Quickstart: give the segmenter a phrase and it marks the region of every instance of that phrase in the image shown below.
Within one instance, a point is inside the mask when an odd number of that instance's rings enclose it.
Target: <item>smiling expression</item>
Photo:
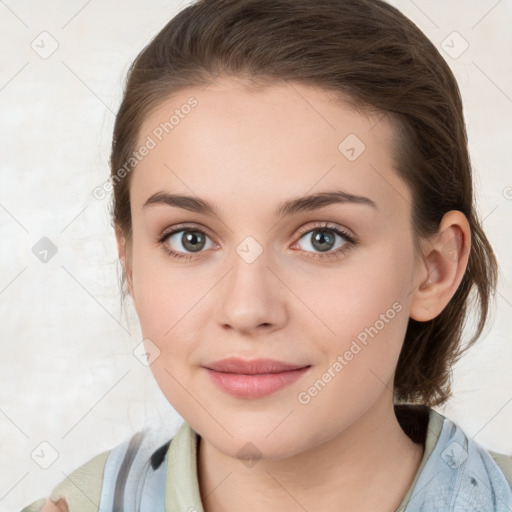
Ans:
[[[204,89],[190,88],[179,91],[147,116],[139,134],[140,145],[181,106],[194,97],[198,105],[163,135],[137,166],[131,177],[130,192],[133,231],[129,249],[128,284],[144,335],[161,352],[150,367],[165,397],[189,424],[223,452],[235,456],[241,445],[251,440],[266,457],[282,457],[310,448],[341,433],[381,400],[390,400],[394,372],[406,330],[419,265],[412,240],[410,191],[394,170],[392,155],[393,129],[386,119],[356,112],[343,102],[336,102],[323,90],[300,84],[274,85],[256,90],[225,76]],[[205,367],[232,356],[239,360],[271,359],[306,369],[276,387],[277,377],[245,376],[214,373]],[[353,345],[366,332],[366,344],[358,343],[359,351]],[[254,392],[230,392],[225,386]],[[308,393],[316,381],[319,391]],[[307,404],[297,397],[308,395]]]

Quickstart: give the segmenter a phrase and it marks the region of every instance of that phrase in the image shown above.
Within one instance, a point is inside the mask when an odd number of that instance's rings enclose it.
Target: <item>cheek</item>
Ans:
[[[196,320],[202,309],[201,298],[211,286],[208,279],[204,279],[200,276],[158,262],[159,258],[147,258],[142,251],[134,255],[133,268],[133,294],[143,338],[157,346],[158,355],[151,364],[150,368],[161,391],[179,414],[186,417],[200,415],[201,411],[195,409],[196,402],[190,396],[201,396],[200,390],[195,388],[195,381],[191,377],[191,367],[198,358],[197,349],[201,335],[199,326]],[[147,351],[156,350],[153,345],[149,344]]]
[[[324,378],[337,383],[328,386],[333,391],[325,393],[319,404],[325,399],[325,406],[329,407],[329,401],[339,392],[339,400],[349,402],[368,398],[379,392],[392,378],[403,342],[409,318],[410,284],[412,272],[412,260],[402,246],[397,246],[394,250],[391,244],[377,254],[360,253],[360,257],[338,271],[297,282],[297,294],[306,298],[315,315],[295,315],[296,321],[302,324],[300,330],[311,334],[308,339],[315,342],[317,349],[323,356],[315,378],[323,379],[324,372],[329,372]],[[317,335],[313,336],[313,325],[316,325]]]
[[[186,323],[189,316],[197,306],[208,286],[209,279],[202,271],[195,272],[191,268],[185,269],[177,265],[172,266],[160,255],[149,249],[134,247],[132,271],[133,285],[133,298],[144,337],[160,339],[171,337],[174,331],[180,327],[182,323]]]
[[[323,354],[315,372],[300,390],[297,400],[301,411],[320,426],[326,415],[330,417],[333,425],[347,424],[360,415],[383,393],[393,389],[393,377],[408,323],[408,311],[406,287],[395,280],[397,276],[388,269],[384,274],[374,270],[337,280],[334,275],[324,290],[330,291],[323,303],[323,309],[317,309],[319,315],[332,332],[319,325],[326,334],[309,338],[309,342],[316,341],[317,353]],[[312,333],[311,323],[304,322],[302,329],[306,332]],[[326,439],[334,432],[323,426]],[[321,293],[315,294],[319,307]]]
[[[300,279],[293,275],[293,268],[284,278],[285,282],[292,283],[294,292],[307,305],[310,312],[306,314],[295,314],[295,320],[309,326],[310,331],[315,323],[321,338],[328,340],[339,340],[340,348],[349,340],[357,336],[376,324],[379,332],[389,332],[394,340],[397,332],[402,332],[408,320],[408,308],[409,298],[412,287],[413,263],[403,246],[394,247],[390,244],[379,251],[361,251],[355,256],[340,266],[309,273],[302,273]]]

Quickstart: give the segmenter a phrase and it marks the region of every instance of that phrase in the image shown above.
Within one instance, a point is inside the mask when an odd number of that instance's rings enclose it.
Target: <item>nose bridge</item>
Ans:
[[[221,288],[221,296],[219,302],[218,321],[225,325],[229,325],[234,329],[247,331],[262,325],[278,325],[283,319],[285,309],[279,298],[279,283],[267,266],[271,265],[269,254],[253,237],[247,237],[236,248],[229,261],[231,270],[227,276]]]
[[[230,260],[232,267],[232,279],[237,287],[241,285],[249,287],[258,286],[265,287],[269,271],[267,267],[270,262],[270,255],[268,250],[264,250],[263,246],[252,237],[248,237],[236,247],[235,252]]]

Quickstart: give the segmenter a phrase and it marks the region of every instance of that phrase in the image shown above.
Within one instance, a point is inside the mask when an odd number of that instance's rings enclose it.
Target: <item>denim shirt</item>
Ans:
[[[197,474],[197,460],[198,434],[185,422],[171,441],[163,442],[166,437],[154,437],[151,431],[139,432],[113,449],[82,466],[54,489],[50,499],[55,501],[61,497],[68,501],[70,512],[196,512],[203,512]],[[396,512],[512,512],[512,459],[498,454],[499,466],[489,451],[475,441],[468,438],[460,427],[433,409],[429,409],[429,420],[425,445],[425,452],[412,484]],[[43,504],[41,500],[25,508],[22,512],[37,512]],[[83,489],[84,485],[90,490],[87,498],[79,488]]]
[[[444,418],[442,429],[437,442],[416,483],[404,512],[428,512],[432,511],[445,512],[465,512],[469,511],[496,512],[512,512],[512,490],[502,471],[487,450],[476,442],[468,438],[460,427],[447,418]]]

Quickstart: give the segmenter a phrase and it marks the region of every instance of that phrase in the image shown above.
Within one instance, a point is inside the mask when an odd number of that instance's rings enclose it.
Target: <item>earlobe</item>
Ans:
[[[450,211],[444,215],[437,233],[427,240],[423,240],[422,249],[423,257],[419,267],[420,282],[414,291],[410,309],[410,318],[419,321],[427,321],[431,320],[440,314],[454,295],[464,275],[468,262],[471,244],[471,232],[469,224],[464,214],[458,211]]]

